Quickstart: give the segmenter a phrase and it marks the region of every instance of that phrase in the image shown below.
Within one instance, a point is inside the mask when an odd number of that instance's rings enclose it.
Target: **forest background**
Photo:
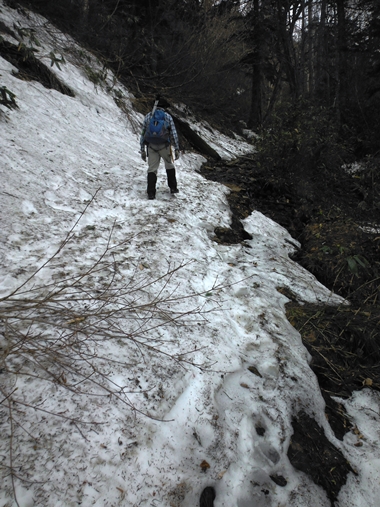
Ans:
[[[288,123],[297,121],[310,122],[311,136],[316,134],[316,126],[328,121],[329,128],[322,139],[314,139],[317,157],[323,142],[349,142],[352,156],[359,157],[375,154],[379,148],[378,138],[380,103],[380,6],[376,0],[220,0],[60,0],[22,0],[19,4],[25,4],[42,13],[100,55],[104,62],[138,97],[151,99],[158,91],[171,100],[185,101],[186,105],[202,114],[223,120],[226,127],[239,128],[242,121],[257,131],[281,120]],[[93,75],[94,81],[102,76]]]

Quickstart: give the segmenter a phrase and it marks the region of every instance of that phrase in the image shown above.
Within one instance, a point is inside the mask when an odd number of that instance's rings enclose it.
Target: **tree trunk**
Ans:
[[[330,104],[329,76],[326,68],[327,63],[326,46],[326,12],[327,4],[326,0],[322,0],[320,11],[320,22],[318,28],[317,44],[316,67],[315,96],[326,104]]]
[[[299,98],[299,81],[297,73],[293,43],[293,34],[289,29],[288,31],[287,18],[289,14],[289,4],[286,11],[284,8],[282,0],[277,0],[277,6],[279,26],[279,34],[282,45],[281,49],[282,53],[280,57],[284,65],[284,68],[288,82],[290,95],[292,100],[295,101]]]
[[[313,20],[313,2],[310,0],[308,7],[308,93],[309,97],[313,97],[314,91],[314,46],[313,42],[315,30]]]
[[[253,129],[257,129],[262,123],[262,46],[263,42],[262,37],[259,0],[254,0],[253,5],[253,51],[252,76],[251,99],[251,105],[248,126]]]
[[[82,23],[85,25],[87,25],[88,21],[89,7],[89,1],[91,0],[82,0]]]
[[[341,123],[341,117],[347,102],[347,49],[346,26],[346,20],[344,2],[346,0],[336,0],[337,11],[338,37],[338,48],[337,55],[338,59],[337,72],[337,83],[336,98],[337,116],[340,125]]]
[[[307,23],[306,22],[306,18],[305,1],[301,0],[302,11],[301,22],[301,38],[300,42],[299,63],[299,71],[300,91],[303,96],[307,93],[308,88],[306,66],[306,46],[307,42],[306,27]]]

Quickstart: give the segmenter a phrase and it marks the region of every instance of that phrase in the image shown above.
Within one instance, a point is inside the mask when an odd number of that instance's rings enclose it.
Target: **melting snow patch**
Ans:
[[[14,492],[20,506],[157,506],[188,507],[197,505],[203,488],[212,485],[216,492],[215,507],[279,506],[330,507],[326,496],[307,476],[291,468],[286,452],[292,433],[291,418],[299,408],[314,414],[333,441],[324,413],[324,402],[299,335],[285,318],[285,298],[276,288],[287,286],[304,301],[337,304],[344,302],[288,257],[299,244],[282,227],[255,211],[243,224],[253,238],[242,245],[219,245],[211,240],[213,227],[228,227],[231,218],[224,186],[203,179],[197,172],[205,158],[186,152],[177,164],[180,194],[170,196],[163,166],[159,169],[156,201],[146,199],[147,165],[138,157],[141,116],[131,109],[127,119],[104,88],[96,89],[68,53],[68,64],[52,70],[77,93],[75,99],[13,77],[10,66],[2,63],[2,83],[15,93],[21,109],[8,112],[0,138],[7,192],[2,195],[0,266],[1,313],[7,342],[2,341],[0,373],[1,480],[0,505],[14,505]],[[375,505],[379,492],[379,457],[375,420],[379,413],[377,397],[357,398],[345,402],[367,440],[361,448],[344,441],[343,450],[360,474],[350,477],[340,499],[340,507]],[[59,39],[71,50],[77,45],[36,15],[28,17],[0,2],[4,23],[34,27],[47,55]],[[232,158],[253,149],[251,144],[229,138],[200,124],[197,129],[223,157]],[[276,484],[270,476],[284,476],[287,486]],[[129,91],[118,85],[131,108]]]

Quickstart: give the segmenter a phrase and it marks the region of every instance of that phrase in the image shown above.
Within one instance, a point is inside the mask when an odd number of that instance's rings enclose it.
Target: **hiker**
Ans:
[[[167,181],[172,195],[178,193],[175,168],[173,162],[172,147],[174,147],[175,160],[179,159],[179,143],[177,133],[172,116],[164,111],[165,103],[163,100],[156,100],[153,110],[145,116],[140,140],[141,150],[141,157],[145,162],[147,157],[145,146],[147,146],[148,160],[148,165],[147,188],[148,199],[155,199],[156,190],[157,172],[161,159],[163,158],[167,175]]]

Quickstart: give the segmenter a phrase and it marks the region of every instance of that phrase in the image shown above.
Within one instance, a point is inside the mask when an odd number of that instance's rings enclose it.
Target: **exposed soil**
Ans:
[[[293,258],[315,275],[324,285],[345,298],[351,304],[338,307],[299,305],[295,296],[282,288],[277,288],[288,297],[287,316],[292,325],[300,332],[304,344],[312,356],[311,366],[319,381],[321,391],[326,403],[326,417],[337,438],[342,440],[347,431],[355,431],[342,405],[331,397],[347,398],[355,391],[365,388],[380,390],[380,300],[379,296],[380,274],[380,207],[379,186],[370,170],[360,175],[338,174],[327,181],[306,182],[313,187],[312,200],[300,194],[298,185],[257,167],[253,154],[230,161],[206,162],[200,171],[206,178],[226,184],[231,190],[228,198],[233,217],[230,229],[215,228],[215,240],[226,245],[244,241],[248,236],[240,221],[254,210],[258,210],[287,229],[302,245]],[[339,451],[329,442],[316,422],[302,412],[294,415],[293,426],[294,434],[287,454],[294,467],[308,473],[315,483],[323,487],[333,505],[352,468]]]
[[[294,433],[288,451],[288,457],[293,466],[298,469],[309,475],[315,483],[323,488],[332,503],[336,500],[342,485],[346,482],[348,472],[355,473],[340,451],[333,446],[326,437],[322,428],[304,412],[300,412],[292,422]]]

